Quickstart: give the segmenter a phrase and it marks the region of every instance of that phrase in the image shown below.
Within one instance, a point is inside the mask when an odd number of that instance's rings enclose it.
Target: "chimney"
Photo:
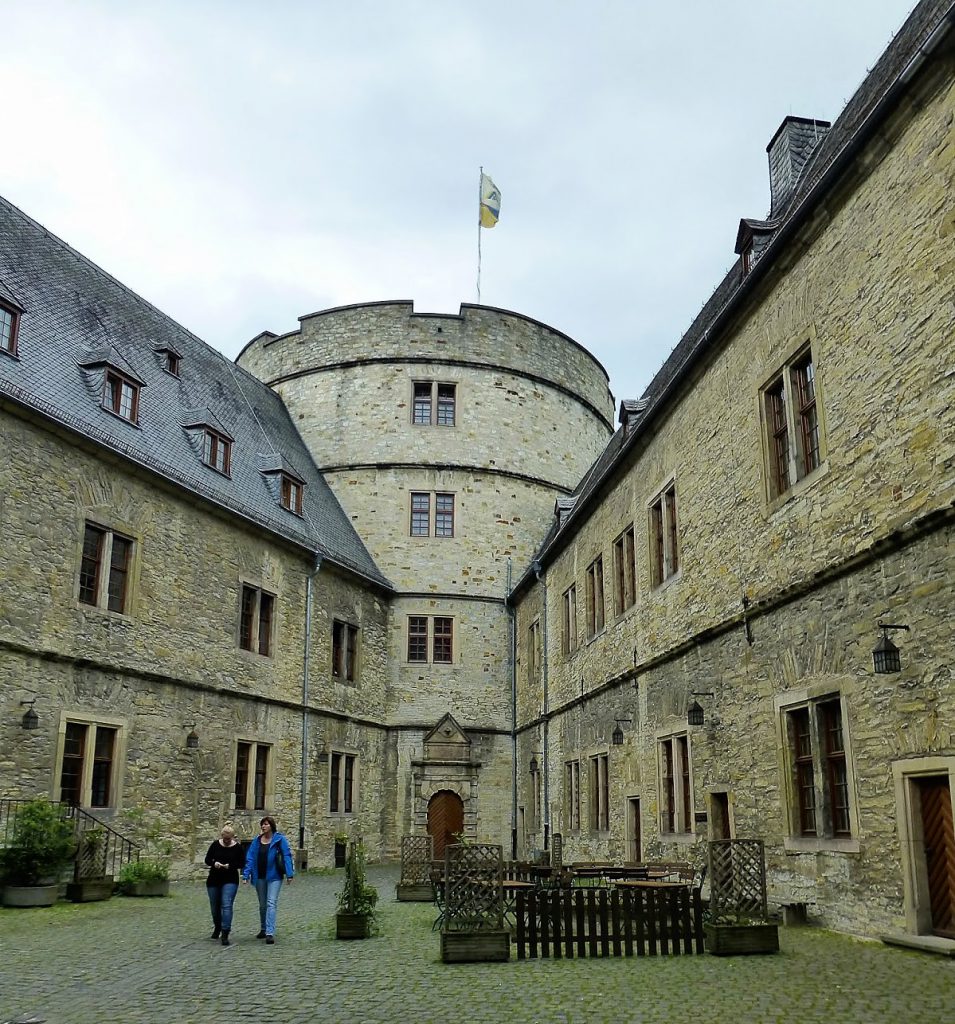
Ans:
[[[787,204],[792,195],[804,167],[816,147],[828,133],[831,122],[792,116],[788,116],[783,121],[767,147],[769,164],[771,199],[770,218],[777,216]]]

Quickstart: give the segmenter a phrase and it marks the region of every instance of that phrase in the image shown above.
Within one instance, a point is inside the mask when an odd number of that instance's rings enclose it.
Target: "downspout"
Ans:
[[[322,562],[322,555],[316,553],[314,567],[306,578],[305,615],[305,628],[303,658],[301,768],[300,787],[299,840],[298,846],[301,851],[305,848],[305,833],[307,786],[309,697],[311,629],[313,594],[313,581],[320,570]]]
[[[511,693],[511,729],[512,761],[511,860],[517,860],[518,829],[517,824],[517,687],[516,674],[516,626],[515,621],[516,611],[511,599],[512,561],[510,556],[507,560],[506,581],[506,604],[508,619],[508,651]]]
[[[540,561],[535,559],[531,566],[542,589],[542,677],[543,695],[542,706],[543,727],[542,742],[544,815],[543,846],[544,850],[549,850],[550,826],[549,772],[549,705],[548,682],[548,637],[547,592],[546,576],[543,572]]]

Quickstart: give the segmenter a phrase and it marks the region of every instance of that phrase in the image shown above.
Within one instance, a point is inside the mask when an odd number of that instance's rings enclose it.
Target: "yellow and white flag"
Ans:
[[[481,177],[480,200],[480,227],[491,228],[495,226],[499,218],[501,199],[501,193],[490,177],[482,172]]]

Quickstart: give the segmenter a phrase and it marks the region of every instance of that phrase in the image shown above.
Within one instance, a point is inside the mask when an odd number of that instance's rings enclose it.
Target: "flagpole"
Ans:
[[[478,252],[477,275],[477,303],[480,304],[481,300],[481,191],[483,179],[483,165],[479,169],[478,222]]]

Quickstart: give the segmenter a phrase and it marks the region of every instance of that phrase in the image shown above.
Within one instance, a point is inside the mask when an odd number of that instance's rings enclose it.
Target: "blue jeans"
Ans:
[[[258,898],[261,930],[267,935],[275,935],[277,905],[283,882],[279,879],[272,881],[261,879],[254,882]]]
[[[230,932],[232,925],[233,907],[238,888],[238,883],[227,883],[220,886],[207,886],[207,890],[213,922],[216,929]]]

